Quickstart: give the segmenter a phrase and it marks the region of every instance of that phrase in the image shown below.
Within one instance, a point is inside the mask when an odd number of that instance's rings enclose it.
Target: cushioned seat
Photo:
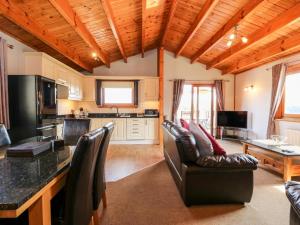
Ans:
[[[64,145],[71,145],[75,146],[81,136],[89,132],[90,128],[90,119],[64,119],[63,132]]]

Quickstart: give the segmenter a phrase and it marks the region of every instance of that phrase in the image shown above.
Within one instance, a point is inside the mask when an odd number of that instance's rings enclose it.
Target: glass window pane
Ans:
[[[133,103],[132,88],[104,88],[104,104],[131,104]]]
[[[190,121],[191,117],[191,101],[192,85],[184,85],[183,93],[182,96],[179,107],[177,113],[177,118],[181,118],[186,120],[189,121]]]
[[[300,88],[300,73],[295,74],[286,76],[285,93],[285,101],[284,108],[285,114],[300,114],[300,103],[299,99],[300,91],[299,86]]]

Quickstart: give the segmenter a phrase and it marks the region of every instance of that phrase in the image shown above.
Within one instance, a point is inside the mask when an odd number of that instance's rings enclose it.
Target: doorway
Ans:
[[[179,107],[177,116],[184,119],[189,122],[192,121],[202,125],[210,134],[214,134],[215,115],[216,109],[215,89],[213,84],[185,84],[184,86],[183,93]]]

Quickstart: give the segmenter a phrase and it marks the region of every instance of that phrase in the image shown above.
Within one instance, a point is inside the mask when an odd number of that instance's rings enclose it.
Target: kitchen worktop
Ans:
[[[152,116],[142,114],[132,113],[120,113],[118,116],[117,113],[89,113],[88,118],[157,118],[160,116],[158,115],[150,115]]]

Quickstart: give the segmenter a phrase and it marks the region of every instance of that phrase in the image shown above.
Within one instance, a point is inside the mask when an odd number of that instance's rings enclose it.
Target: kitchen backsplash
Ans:
[[[58,99],[57,101],[58,111],[58,115],[62,115],[71,114],[71,110],[77,110],[81,107],[85,110],[86,110],[90,113],[115,113],[117,109],[113,108],[98,108],[98,107],[95,102],[89,101],[78,101],[68,100]],[[139,103],[139,107],[137,108],[120,108],[119,111],[121,113],[143,113],[145,108],[146,109],[159,109],[159,102],[157,101],[145,101]]]

